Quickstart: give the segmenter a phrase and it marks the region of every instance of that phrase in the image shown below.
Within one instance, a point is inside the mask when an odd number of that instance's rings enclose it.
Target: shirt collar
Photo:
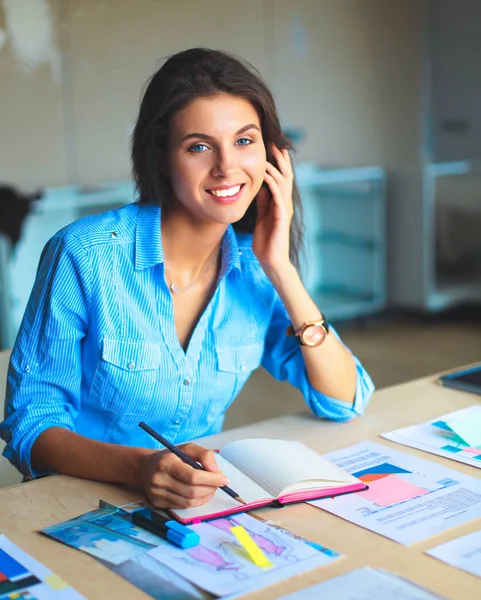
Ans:
[[[162,245],[161,222],[161,209],[157,204],[140,205],[137,219],[135,249],[135,268],[139,270],[152,267],[160,263],[164,263],[164,257]],[[241,271],[241,267],[240,254],[236,235],[232,225],[229,225],[221,244],[222,261],[221,276],[227,275],[233,269]]]
[[[163,253],[161,233],[161,209],[157,204],[140,205],[137,219],[135,249],[135,269],[140,270],[151,267],[163,262],[164,258]]]
[[[240,253],[236,234],[231,224],[229,226],[223,238],[221,247],[222,257],[222,264],[220,277],[226,275],[233,270],[241,271]]]

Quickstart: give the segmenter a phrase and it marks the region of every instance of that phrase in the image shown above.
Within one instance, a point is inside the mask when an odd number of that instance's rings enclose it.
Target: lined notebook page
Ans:
[[[275,497],[286,491],[294,491],[306,488],[327,488],[357,482],[358,480],[300,442],[292,441],[265,439],[247,439],[231,443],[221,450],[222,456]],[[306,485],[293,485],[302,481],[306,481]],[[310,480],[316,480],[318,484],[314,486]]]
[[[217,453],[216,458],[217,463],[223,474],[227,476],[230,480],[229,487],[236,491],[246,503],[254,502],[265,499],[272,500],[272,496],[264,489],[245,475],[221,456]],[[217,513],[238,507],[239,503],[219,488],[212,499],[205,504],[201,506],[189,509],[175,509],[175,513],[182,519],[200,517],[205,515]]]

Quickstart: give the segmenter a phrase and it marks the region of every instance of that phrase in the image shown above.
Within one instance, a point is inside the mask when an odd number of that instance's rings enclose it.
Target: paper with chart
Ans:
[[[366,441],[344,449],[329,453],[325,456],[369,485],[369,490],[327,499],[317,500],[309,503],[354,523],[405,545],[414,543],[481,516],[481,480],[379,444]]]
[[[6,536],[0,534],[0,599],[5,600],[9,599],[40,600],[85,600],[84,597],[66,583],[62,579],[10,541]]]
[[[463,442],[469,447],[472,447],[481,450],[481,411],[477,410],[471,410],[470,413],[465,416],[460,416],[447,420],[444,424]],[[474,408],[480,408],[478,405]]]
[[[403,578],[383,570],[364,567],[346,573],[318,584],[280,598],[279,600],[314,600],[334,598],[338,600],[443,600],[441,597]]]
[[[478,423],[481,419],[481,405],[474,405],[436,418],[430,421],[382,434],[383,438],[408,446],[445,457],[453,460],[481,468],[481,448],[469,445],[464,439],[460,438],[449,425],[455,423],[462,424],[463,428],[458,431],[464,431],[467,422]],[[470,434],[468,439],[472,439]]]
[[[205,590],[218,596],[241,593],[266,586],[330,562],[341,555],[328,549],[306,541],[247,514],[237,515],[197,524],[191,527],[201,536],[201,545],[185,550],[171,546],[162,546],[150,551],[149,555]],[[229,529],[238,525],[242,525],[273,564],[273,568],[265,569],[254,565]]]
[[[426,551],[425,552],[429,555],[434,557],[452,566],[477,576],[481,578],[481,529]]]

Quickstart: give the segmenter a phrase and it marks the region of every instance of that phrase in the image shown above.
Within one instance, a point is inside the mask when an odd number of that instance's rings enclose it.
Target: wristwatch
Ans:
[[[294,331],[292,325],[288,327],[286,334],[290,336],[294,335],[299,339],[299,345],[311,347],[320,346],[329,332],[329,323],[323,314],[320,319],[305,322],[297,331]]]

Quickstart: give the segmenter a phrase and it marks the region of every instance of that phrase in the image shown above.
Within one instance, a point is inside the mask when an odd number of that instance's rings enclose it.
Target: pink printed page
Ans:
[[[414,485],[394,473],[389,475],[369,482],[369,490],[359,493],[359,495],[376,504],[385,507],[426,494],[429,491]]]

